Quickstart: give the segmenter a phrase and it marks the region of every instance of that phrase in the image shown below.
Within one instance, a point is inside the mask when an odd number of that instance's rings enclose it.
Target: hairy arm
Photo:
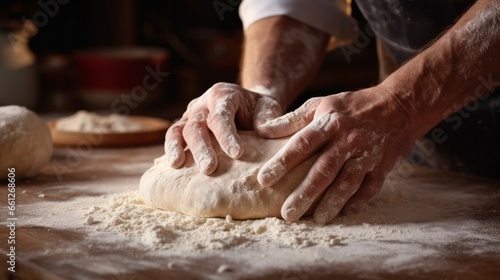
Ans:
[[[490,91],[496,86],[500,86],[500,0],[479,0],[460,18],[458,22],[433,44],[390,76],[381,84],[404,109],[408,116],[413,121],[415,136],[421,136],[444,118]]]
[[[253,129],[262,136],[277,137],[268,128],[269,121],[282,115],[285,109],[293,101],[308,82],[318,67],[325,53],[329,36],[296,20],[281,15],[260,20],[251,25],[245,35],[244,55],[241,76],[241,85],[225,83],[217,83],[199,97],[191,101],[181,119],[168,129],[165,139],[165,152],[168,156],[170,165],[175,168],[181,167],[185,160],[185,149],[189,148],[201,173],[212,174],[218,166],[218,159],[213,146],[212,133],[224,152],[232,158],[238,158],[245,152],[236,129]]]
[[[284,108],[288,107],[308,83],[319,67],[326,52],[329,36],[324,33],[286,16],[275,16],[258,21],[249,27],[245,34],[245,40],[243,60],[241,74],[241,83],[244,88],[272,96]]]
[[[294,221],[301,217],[317,199],[321,201],[313,213],[315,221],[322,224],[331,222],[341,211],[347,213],[358,210],[378,193],[388,173],[398,159],[407,155],[415,140],[453,112],[483,96],[495,86],[500,86],[500,0],[478,0],[448,31],[425,50],[409,61],[380,84],[370,88],[312,99],[296,110],[272,121],[269,131],[287,131],[291,134],[295,133],[290,142],[262,167],[257,177],[262,185],[271,186],[301,162],[316,152],[320,154],[305,178],[283,204],[281,214],[288,221]]]

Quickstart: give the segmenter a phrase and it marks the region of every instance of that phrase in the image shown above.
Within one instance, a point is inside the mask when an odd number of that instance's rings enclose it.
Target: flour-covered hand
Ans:
[[[247,90],[235,84],[223,83],[217,83],[199,97],[191,101],[181,119],[172,125],[167,132],[165,138],[165,150],[170,165],[175,168],[181,167],[185,160],[185,148],[187,147],[191,152],[200,172],[208,175],[214,172],[218,165],[218,161],[211,138],[212,133],[224,152],[232,158],[237,159],[243,154],[243,148],[237,132],[237,127],[245,130],[254,129],[259,132],[264,124],[282,114],[281,106],[275,100],[268,96]],[[263,129],[263,134],[267,133]]]
[[[264,186],[270,187],[296,166],[311,156],[318,153],[318,157],[304,179],[282,205],[281,214],[286,221],[295,221],[305,214],[315,201],[320,201],[313,213],[314,220],[321,224],[329,223],[341,212],[359,211],[361,207],[378,193],[387,175],[398,158],[408,153],[416,137],[412,131],[409,118],[404,109],[395,102],[388,102],[384,90],[380,88],[370,88],[360,91],[342,93],[320,98],[313,98],[294,111],[267,123],[267,129],[276,133],[276,137],[295,133],[288,143],[271,159],[262,167],[258,175],[259,182]]]

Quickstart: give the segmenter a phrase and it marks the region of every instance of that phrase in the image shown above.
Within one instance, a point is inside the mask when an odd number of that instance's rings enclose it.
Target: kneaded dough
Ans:
[[[219,164],[217,170],[210,176],[199,174],[190,151],[187,152],[185,165],[179,169],[173,169],[167,164],[168,154],[156,159],[153,166],[143,174],[140,183],[140,193],[146,204],[161,209],[180,212],[185,214],[206,217],[225,217],[230,214],[234,219],[246,219],[270,217],[281,217],[280,210],[283,203],[290,193],[295,189],[305,176],[316,157],[309,158],[290,172],[272,187],[262,187],[257,180],[257,174],[259,170],[279,149],[285,145],[289,138],[275,139],[265,139],[257,137],[254,132],[240,131],[239,134],[243,142],[244,154],[239,160],[230,159],[217,145],[216,150],[219,157]],[[217,143],[214,138],[212,143]]]
[[[0,179],[6,179],[8,174],[7,168],[15,168],[16,177],[28,177],[36,175],[45,164],[48,163],[53,151],[53,145],[50,130],[47,124],[33,112],[24,107],[13,105],[0,107]]]

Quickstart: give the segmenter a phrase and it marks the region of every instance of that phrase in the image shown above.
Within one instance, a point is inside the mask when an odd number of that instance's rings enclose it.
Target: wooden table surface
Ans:
[[[500,255],[494,252],[500,252],[500,238],[493,236],[497,233],[500,237],[500,183],[496,181],[457,175],[420,168],[411,176],[439,182],[452,181],[463,187],[471,184],[470,192],[481,202],[473,214],[479,224],[490,227],[493,233],[491,246],[499,249],[482,255],[462,251],[458,247],[453,254],[443,254],[444,266],[420,272],[408,271],[380,271],[367,275],[352,273],[335,264],[319,269],[312,268],[306,273],[292,269],[288,270],[268,268],[257,273],[241,270],[239,274],[222,275],[216,272],[221,263],[230,264],[234,267],[245,267],[245,261],[237,258],[226,258],[222,255],[202,255],[184,260],[182,266],[171,268],[162,265],[169,262],[168,257],[159,257],[148,254],[148,251],[130,247],[125,244],[96,243],[86,238],[87,232],[77,229],[62,230],[54,228],[49,224],[45,226],[35,226],[23,224],[23,214],[43,218],[48,215],[64,215],[64,211],[57,213],[39,213],[29,205],[40,200],[55,201],[68,201],[77,197],[97,197],[103,194],[118,193],[137,189],[140,177],[144,171],[152,165],[152,160],[163,153],[163,147],[159,145],[139,148],[119,149],[102,149],[78,150],[74,148],[60,148],[56,149],[50,165],[46,166],[41,175],[31,179],[18,181],[16,188],[17,223],[16,232],[16,272],[9,274],[6,267],[7,239],[8,234],[6,206],[7,188],[2,185],[0,192],[2,199],[1,256],[2,269],[0,279],[111,279],[122,280],[157,279],[292,279],[300,280],[311,279],[331,279],[338,275],[339,279],[356,278],[385,279],[470,279],[500,279]],[[137,260],[136,265],[127,273],[116,272],[113,267],[129,266],[131,260]],[[100,265],[109,267],[109,275],[96,274],[92,267]]]

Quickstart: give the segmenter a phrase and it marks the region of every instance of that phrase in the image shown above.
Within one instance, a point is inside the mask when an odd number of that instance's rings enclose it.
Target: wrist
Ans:
[[[398,88],[386,83],[382,83],[376,86],[362,91],[365,96],[365,105],[363,107],[370,111],[369,116],[378,121],[387,125],[386,130],[399,130],[409,137],[411,139],[417,139],[426,132],[425,123],[421,121],[421,117],[415,107],[414,104],[408,103],[406,99],[399,97],[402,93]]]
[[[259,85],[255,85],[248,87],[243,87],[250,91],[266,97],[270,98],[274,100],[280,105],[283,110],[285,110],[291,101],[286,98],[288,97],[282,93],[284,92],[281,88],[281,91],[278,87],[272,86],[265,86],[261,84],[257,84]]]
[[[417,94],[417,89],[399,85],[399,80],[395,79],[393,80],[388,78],[377,86],[381,92],[385,95],[384,100],[388,108],[386,118],[392,118],[399,128],[407,131],[407,134],[413,139],[417,139],[423,135],[434,126],[428,117],[426,105],[415,99],[415,95]]]

